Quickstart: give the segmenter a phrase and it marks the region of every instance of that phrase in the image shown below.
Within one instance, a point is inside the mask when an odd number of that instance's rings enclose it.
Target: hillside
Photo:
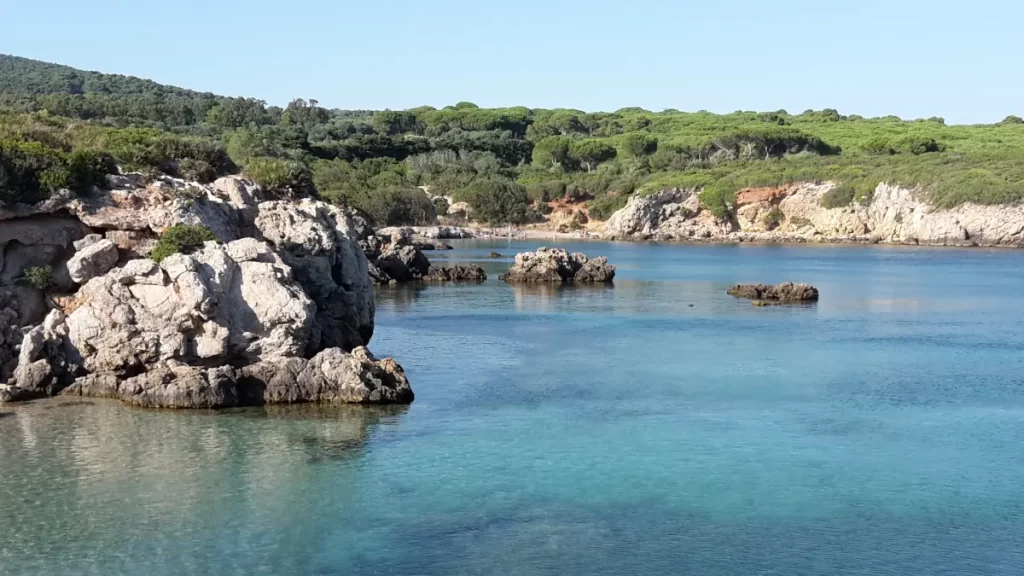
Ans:
[[[840,185],[823,201],[833,206],[865,203],[880,182],[923,188],[926,202],[936,206],[1019,203],[1024,195],[1024,121],[1013,116],[996,125],[947,126],[941,118],[904,121],[895,117],[867,119],[834,111],[712,113],[623,109],[609,113],[525,108],[483,109],[466,102],[440,109],[424,107],[403,111],[352,111],[324,109],[314,100],[297,99],[282,110],[257,100],[204,94],[131,77],[91,72],[10,56],[0,56],[0,202],[36,201],[63,187],[87,189],[116,163],[130,169],[159,171],[203,182],[239,170],[266,187],[296,194],[315,194],[362,209],[380,224],[413,224],[431,220],[436,209],[444,213],[449,202],[468,202],[480,220],[517,223],[539,218],[545,201],[560,197],[587,203],[592,217],[607,219],[634,191],[644,194],[674,187],[699,189],[702,204],[723,219],[734,209],[736,192],[748,187],[832,180]],[[416,187],[429,187],[435,205]]]

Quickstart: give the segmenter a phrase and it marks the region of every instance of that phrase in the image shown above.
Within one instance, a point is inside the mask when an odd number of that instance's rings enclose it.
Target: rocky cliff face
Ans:
[[[164,177],[147,184],[132,175],[111,178],[111,188],[79,199],[63,194],[37,206],[0,207],[0,383],[4,383],[0,401],[64,394],[118,398],[144,407],[217,408],[247,404],[310,402],[382,403],[409,402],[414,397],[402,370],[392,359],[377,360],[366,348],[374,331],[373,285],[360,239],[367,226],[358,216],[314,199],[286,201],[264,198],[259,188],[241,178],[227,177],[207,186]],[[173,254],[158,263],[146,258],[161,231],[180,223],[206,226],[219,238],[187,254]],[[26,281],[25,271],[32,266],[49,267],[53,278],[50,290]]]
[[[961,246],[1021,246],[1024,242],[1024,206],[989,206],[966,204],[947,210],[933,208],[922,201],[919,190],[884,184],[878,186],[869,204],[828,209],[821,205],[822,196],[834,187],[833,183],[795,185],[781,188],[744,190],[739,192],[733,218],[721,221],[701,207],[696,190],[670,189],[644,197],[632,196],[625,208],[615,213],[606,224],[605,234],[613,238],[708,241],[819,242],[859,242]]]

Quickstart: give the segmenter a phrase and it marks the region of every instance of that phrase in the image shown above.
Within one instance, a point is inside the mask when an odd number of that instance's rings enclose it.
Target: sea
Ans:
[[[60,399],[0,407],[0,575],[370,575],[1019,576],[1024,574],[1024,251],[867,246],[675,245],[581,241],[552,245],[607,258],[619,269],[613,286],[510,286],[498,280],[517,252],[538,248],[539,242],[457,241],[454,250],[428,253],[436,264],[460,262],[480,264],[491,277],[484,283],[379,288],[373,352],[399,360],[417,393],[415,403],[405,407],[305,406],[174,412],[137,409],[113,401]],[[735,283],[774,283],[811,282],[822,294],[816,304],[759,308],[725,293]]]

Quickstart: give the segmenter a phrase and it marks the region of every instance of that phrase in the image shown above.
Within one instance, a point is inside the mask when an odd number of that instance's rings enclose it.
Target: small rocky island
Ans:
[[[615,267],[609,264],[606,257],[590,259],[582,253],[568,253],[565,249],[541,247],[535,252],[525,252],[517,255],[513,267],[505,274],[500,277],[503,281],[510,283],[611,283],[615,275]]]
[[[815,302],[820,298],[817,288],[808,284],[795,284],[791,282],[787,282],[776,285],[754,284],[739,284],[728,290],[728,294],[738,298],[753,299],[755,306],[771,305],[782,303],[802,303]]]

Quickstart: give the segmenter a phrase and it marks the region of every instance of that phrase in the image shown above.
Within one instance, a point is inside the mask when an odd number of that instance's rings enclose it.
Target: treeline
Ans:
[[[744,112],[722,115],[628,108],[609,113],[517,108],[484,109],[466,101],[440,109],[424,107],[401,111],[351,111],[326,109],[315,100],[296,99],[282,109],[254,99],[224,97],[164,86],[147,80],[85,71],[0,55],[0,202],[35,201],[61,188],[88,189],[117,164],[128,170],[156,171],[203,182],[239,170],[266,187],[291,195],[316,195],[363,210],[379,224],[428,223],[454,203],[467,202],[478,218],[496,223],[519,223],[542,217],[546,202],[560,198],[590,203],[591,217],[606,218],[633,193],[673,185],[705,188],[708,207],[726,217],[736,191],[745,186],[783,184],[793,179],[840,179],[842,193],[827,201],[835,205],[868,200],[867,191],[880,181],[929,186],[935,203],[1018,201],[1024,196],[1019,158],[1024,151],[1024,122],[1013,116],[994,126],[948,127],[940,117],[908,122],[896,118],[866,119],[829,110],[790,114],[783,110],[768,113]]]

